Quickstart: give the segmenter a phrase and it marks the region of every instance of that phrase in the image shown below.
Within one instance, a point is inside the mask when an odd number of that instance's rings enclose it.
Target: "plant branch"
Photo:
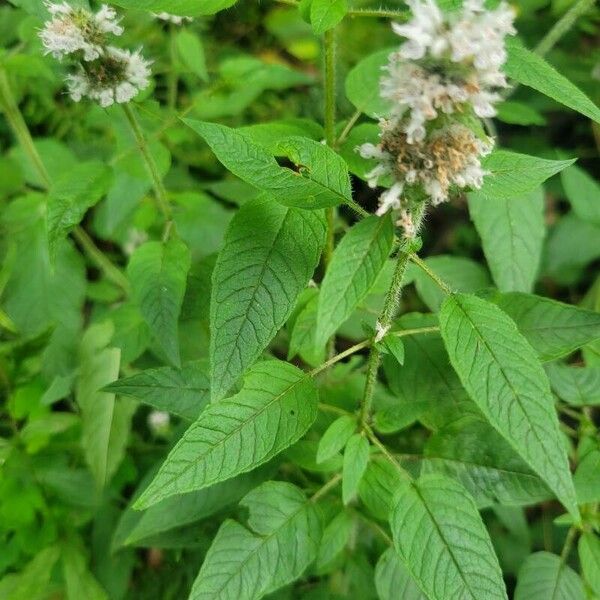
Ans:
[[[407,11],[401,11],[390,9],[381,8],[379,9],[350,9],[345,13],[351,17],[383,18],[393,18],[406,20],[408,13]],[[275,0],[280,4],[297,8],[300,3],[296,0]]]
[[[342,474],[337,474],[311,496],[310,501],[315,502],[328,493],[339,484],[342,478]]]
[[[369,338],[369,340],[365,340],[330,358],[326,362],[309,372],[309,376],[314,376],[327,369],[331,366],[349,356],[361,350],[370,346],[372,342]]]
[[[176,38],[176,31],[173,23],[169,23],[168,33],[169,39],[170,68],[167,74],[167,105],[170,110],[174,111],[176,110],[177,102],[178,82],[179,76],[177,69]]]
[[[336,148],[340,145],[345,142],[352,129],[360,117],[363,112],[357,109],[348,121],[340,135],[336,141]]]
[[[367,436],[373,445],[377,447],[384,456],[398,471],[401,476],[409,481],[413,480],[412,476],[407,472],[397,460],[389,451],[381,441],[377,437],[369,425],[365,425],[365,429]]]

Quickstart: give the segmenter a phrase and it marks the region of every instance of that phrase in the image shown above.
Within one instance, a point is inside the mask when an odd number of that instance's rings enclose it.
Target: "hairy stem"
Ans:
[[[350,9],[345,13],[351,17],[387,18],[390,18],[402,20],[406,20],[408,11],[402,11],[391,9],[379,8],[381,9]],[[297,0],[277,0],[278,3],[294,7],[298,7],[299,3]]]
[[[127,103],[121,105],[134,135],[137,145],[144,160],[149,174],[152,180],[154,191],[159,208],[165,219],[168,224],[172,219],[172,212],[168,200],[166,191],[163,184],[155,161],[150,151],[147,143],[134,111],[130,105]]]
[[[30,132],[12,92],[10,84],[5,70],[0,67],[0,105],[20,145],[39,175],[46,189],[50,189],[52,184],[51,178],[34,143]],[[128,281],[119,268],[112,264],[109,260],[95,244],[82,227],[78,226],[72,232],[73,236],[78,242],[89,259],[104,273],[107,278],[127,293],[129,289]]]

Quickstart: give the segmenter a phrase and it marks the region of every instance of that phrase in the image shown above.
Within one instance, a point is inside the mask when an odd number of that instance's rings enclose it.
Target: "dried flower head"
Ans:
[[[166,12],[161,12],[159,13],[152,13],[154,17],[160,20],[168,22],[179,26],[186,22],[193,22],[193,17],[174,15],[170,13]]]
[[[82,8],[75,8],[64,2],[60,4],[46,2],[46,6],[52,17],[45,25],[39,34],[46,51],[59,60],[68,55],[81,52],[83,60],[88,61],[96,60],[103,52],[108,34],[121,35],[124,29],[117,22],[115,9],[103,4],[96,14]]]

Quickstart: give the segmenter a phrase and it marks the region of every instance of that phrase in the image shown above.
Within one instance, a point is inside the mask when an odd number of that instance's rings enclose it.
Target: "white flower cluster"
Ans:
[[[166,12],[162,12],[158,13],[152,13],[154,17],[160,20],[168,22],[178,26],[183,24],[185,22],[192,22],[193,18],[191,17],[174,15],[170,13]]]
[[[103,4],[96,14],[81,8],[75,8],[64,2],[60,4],[46,3],[47,8],[51,15],[51,20],[47,22],[40,33],[40,37],[48,53],[61,60],[69,55],[79,63],[77,71],[67,75],[66,80],[71,98],[78,103],[84,96],[96,101],[104,108],[116,103],[127,103],[149,85],[150,71],[150,62],[145,60],[139,51],[133,52],[117,48],[108,44],[107,35],[112,34],[117,36],[123,34],[123,29],[118,23],[115,10]]]
[[[498,90],[508,86],[502,68],[506,59],[505,36],[515,33],[512,23],[514,18],[513,11],[502,1],[496,9],[489,11],[484,8],[484,0],[465,0],[462,10],[443,14],[433,0],[407,0],[414,16],[407,24],[393,24],[394,31],[405,38],[399,49],[390,55],[380,87],[380,95],[390,103],[390,112],[380,123],[380,144],[363,144],[358,150],[363,158],[378,159],[379,165],[366,175],[370,186],[375,188],[382,177],[391,178],[393,185],[380,196],[379,216],[390,210],[399,210],[399,222],[408,237],[416,236],[418,225],[413,219],[414,197],[422,196],[419,202],[429,202],[434,205],[447,200],[453,188],[481,187],[484,174],[480,159],[492,150],[493,140],[484,135],[478,119],[496,115],[494,106],[501,98]]]

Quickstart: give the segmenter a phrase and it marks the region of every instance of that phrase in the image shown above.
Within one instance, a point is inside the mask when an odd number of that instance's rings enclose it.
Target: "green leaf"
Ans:
[[[546,180],[574,163],[576,159],[560,160],[551,160],[503,150],[496,150],[482,160],[482,167],[490,173],[485,176],[480,193],[490,198],[502,198],[509,199],[521,196],[535,190]]]
[[[431,600],[446,600],[450,598],[459,598],[463,600],[497,599],[506,600],[507,596],[499,564],[487,531],[472,499],[461,485],[445,477],[437,475],[426,475],[415,481],[408,482],[403,480],[398,490],[395,507],[390,517],[390,523],[396,551],[412,577]]]
[[[366,471],[359,484],[359,496],[362,502],[375,517],[380,520],[388,520],[389,516],[394,504],[394,496],[401,483],[401,479],[398,469],[388,461],[385,457],[374,455],[368,463]]]
[[[594,448],[586,453],[581,459],[574,476],[574,482],[578,499],[581,504],[596,502],[600,501],[600,450]]]
[[[107,391],[120,395],[133,397],[156,409],[166,411],[191,421],[195,420],[209,400],[210,394],[207,361],[195,361],[183,365],[181,369],[176,369],[167,366],[163,367],[148,369],[114,382],[104,388]]]
[[[427,596],[424,595],[415,582],[399,557],[393,548],[388,548],[381,556],[378,561],[375,570],[375,584],[380,600],[427,600]]]
[[[574,517],[579,518],[576,497],[552,396],[546,376],[531,347],[518,331],[513,321],[495,305],[474,296],[458,294],[447,297],[440,312],[440,328],[450,359],[464,386],[490,423],[550,488]]]
[[[280,142],[278,155],[287,156],[299,167],[298,171],[279,166],[273,154],[260,144],[256,143],[248,133],[217,124],[186,119],[183,121],[205,140],[221,163],[236,176],[259,189],[268,193],[271,198],[284,205],[308,209],[322,208],[352,201],[350,183],[347,168],[344,161],[332,150],[316,141],[300,137],[290,137]]]
[[[564,105],[600,123],[600,109],[580,90],[572,83],[549,64],[541,57],[526,49],[520,40],[508,37],[505,41],[508,53],[508,59],[503,67],[508,77],[536,90]]]
[[[382,341],[385,348],[395,359],[400,366],[404,365],[405,355],[404,343],[400,337],[393,334],[386,335]]]
[[[363,59],[351,69],[346,78],[345,85],[346,95],[355,108],[373,118],[381,117],[389,113],[389,101],[380,97],[380,79],[383,73],[383,67],[388,63],[390,54],[395,49],[385,49],[377,52]]]
[[[84,555],[81,548],[70,544],[63,546],[62,552],[63,572],[66,585],[66,596],[67,600],[108,600],[108,596],[106,592],[100,585],[87,566]]]
[[[248,529],[233,520],[226,520],[221,526],[209,550],[190,594],[190,600],[208,600],[236,598],[243,600],[257,600],[298,578],[316,557],[322,532],[321,522],[314,506],[297,487],[285,482],[266,482],[251,492],[240,503],[249,510]]]
[[[479,192],[469,194],[468,199],[470,215],[481,238],[483,249],[495,283],[501,292],[514,291],[528,292],[532,291],[539,267],[545,234],[544,213],[544,197],[542,188],[521,196],[509,198],[489,197]]]
[[[390,216],[381,217],[371,216],[356,223],[345,235],[337,246],[322,283],[318,302],[316,344],[318,348],[323,346],[334,332],[345,322],[372,287],[385,264],[392,249],[394,238],[394,228]]]
[[[322,567],[327,568],[332,562],[344,549],[348,543],[355,528],[353,517],[346,511],[340,511],[334,517],[324,530],[316,562],[317,567]]]
[[[43,549],[29,562],[24,566],[18,574],[10,574],[4,577],[0,581],[0,597],[12,600],[46,600],[47,596],[43,597],[40,593],[40,589],[48,591],[53,569],[59,558],[59,548],[56,546],[50,546]]]
[[[349,415],[343,415],[336,419],[327,429],[319,441],[318,449],[316,459],[317,463],[323,463],[335,455],[344,447],[355,432],[357,423],[355,418]]]
[[[177,33],[175,40],[178,55],[182,63],[188,70],[192,72],[204,81],[208,81],[208,75],[206,66],[204,50],[201,39],[198,33],[192,33],[185,28]]]
[[[457,479],[473,497],[480,508],[496,504],[512,506],[532,504],[552,498],[550,490],[516,453],[497,431],[480,418],[470,416],[460,419],[442,428],[429,438],[424,449],[421,470],[422,474],[436,472]]]
[[[559,556],[546,552],[537,552],[529,556],[519,571],[515,592],[514,600],[584,600],[585,594],[582,582],[578,574],[570,567],[563,562]]]
[[[327,349],[323,346],[318,347],[316,343],[316,327],[317,321],[318,299],[319,291],[315,288],[307,288],[306,293],[309,298],[305,305],[301,307],[299,313],[292,323],[292,317],[288,322],[292,328],[288,351],[288,360],[298,355],[306,362],[312,366],[317,366],[324,362]]]
[[[127,9],[143,10],[155,12],[168,12],[176,15],[193,17],[207,15],[211,15],[219,11],[233,6],[238,0],[203,0],[199,3],[198,0],[111,0],[111,3]]]
[[[501,103],[497,109],[497,119],[506,123],[525,126],[532,125],[536,125],[540,126],[545,125],[547,121],[542,114],[528,104],[521,102],[512,101],[508,100]]]
[[[589,532],[584,532],[579,540],[578,551],[583,574],[586,581],[589,585],[596,596],[600,596],[600,538],[595,533]]]
[[[548,364],[546,368],[552,390],[564,401],[577,406],[591,406],[600,404],[600,367],[577,367],[558,364]]]
[[[104,386],[118,378],[120,362],[120,350],[106,347],[112,335],[112,326],[111,322],[92,326],[85,332],[81,344],[79,371],[75,396],[81,411],[82,421],[82,443],[86,460],[99,487],[104,487],[116,465],[111,465],[109,459],[111,435],[115,410],[115,394],[101,391]]]
[[[576,215],[582,220],[591,222],[600,226],[600,186],[597,181],[590,176],[587,172],[574,165],[561,172],[561,179],[565,192],[567,198],[571,204]]]
[[[344,504],[348,504],[353,499],[355,495],[368,463],[369,457],[369,443],[363,435],[356,433],[348,441],[344,453],[342,488],[342,496]]]
[[[310,10],[310,18],[314,33],[320,35],[333,28],[342,20],[346,13],[348,8],[346,0],[312,0]]]
[[[112,172],[109,167],[98,161],[89,161],[77,165],[72,169],[63,174],[52,186],[49,193],[47,207],[47,229],[49,249],[51,258],[54,261],[59,240],[63,239],[73,228],[81,222],[88,209],[93,206],[106,194],[112,183]]]
[[[247,372],[242,390],[231,398],[209,405],[188,429],[169,454],[155,478],[135,504],[135,508],[145,508],[169,496],[199,489],[249,471],[266,462],[302,437],[315,420],[317,412],[318,393],[313,381],[297,368],[287,363],[273,360],[258,363]]]
[[[211,391],[213,400],[221,398],[226,394],[247,367],[256,360],[292,312],[298,296],[308,283],[317,265],[325,239],[325,222],[322,213],[284,207],[266,198],[259,198],[244,205],[232,220],[214,270],[211,303]]]
[[[595,340],[600,338],[600,314],[563,303],[548,298],[522,293],[493,294],[489,299],[507,313],[516,324],[519,330],[536,352],[542,361],[547,361],[562,357]]]
[[[176,237],[172,236],[166,243],[154,241],[147,242],[138,248],[131,257],[128,265],[127,272],[132,286],[133,294],[139,306],[142,315],[169,361],[175,366],[180,367],[180,360],[178,334],[178,320],[185,291],[187,274],[190,267],[190,254],[186,245]]]

